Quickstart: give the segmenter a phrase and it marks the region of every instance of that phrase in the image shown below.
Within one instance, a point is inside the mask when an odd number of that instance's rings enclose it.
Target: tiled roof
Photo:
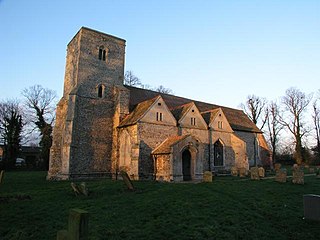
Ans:
[[[150,107],[156,100],[159,96],[157,96],[153,98],[142,102],[137,105],[134,109],[127,117],[123,119],[119,126],[121,127],[134,124],[139,120]]]
[[[166,154],[171,153],[171,147],[182,140],[191,135],[189,135],[188,133],[188,135],[178,136],[173,136],[169,137],[165,140],[157,147],[152,151],[152,154],[156,154],[154,155],[161,154]]]
[[[171,109],[170,110],[178,122],[181,119],[188,110],[193,104],[193,102],[191,102]]]
[[[201,113],[216,109],[221,108],[225,115],[229,123],[233,130],[245,131],[252,132],[261,132],[251,120],[247,116],[242,110],[234,109],[226,107],[213,104],[206,103],[185,98],[168,94],[161,93],[150,90],[143,89],[130,86],[124,86],[130,90],[130,111],[132,111],[138,104],[161,95],[169,109],[173,109],[178,108],[183,105],[188,104],[193,101]],[[206,118],[206,112],[203,116]],[[141,109],[138,110],[141,111]]]
[[[210,111],[202,112],[201,114],[205,121],[206,121],[207,125],[211,124],[210,123],[215,117],[218,113],[219,112],[219,108],[215,108],[217,109],[208,110]]]

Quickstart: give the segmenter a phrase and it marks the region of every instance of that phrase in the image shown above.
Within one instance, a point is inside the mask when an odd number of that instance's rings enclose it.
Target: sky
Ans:
[[[82,26],[88,27],[126,40],[126,59],[125,70],[131,70],[144,83],[155,87],[161,85],[173,90],[175,95],[236,108],[251,94],[271,100],[275,100],[282,96],[289,87],[295,87],[306,93],[315,92],[320,86],[320,0],[158,0],[126,0],[97,0],[93,1],[73,0],[0,0],[0,100],[16,98],[21,99],[21,90],[37,84],[56,91],[59,98],[62,96],[67,44]]]

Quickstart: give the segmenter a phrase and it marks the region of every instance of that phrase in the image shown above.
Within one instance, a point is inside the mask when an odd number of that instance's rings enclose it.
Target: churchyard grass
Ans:
[[[67,229],[69,209],[78,208],[89,211],[89,239],[319,239],[320,235],[319,222],[307,221],[303,219],[303,194],[320,194],[320,180],[313,176],[305,177],[305,185],[295,185],[290,182],[280,184],[271,179],[257,181],[241,179],[237,177],[216,177],[212,183],[162,183],[146,181],[134,182],[135,191],[129,191],[122,181],[100,180],[86,182],[90,193],[89,196],[75,196],[70,185],[70,181],[45,181],[46,172],[6,172],[3,182],[0,186],[0,239],[55,239],[58,230]]]

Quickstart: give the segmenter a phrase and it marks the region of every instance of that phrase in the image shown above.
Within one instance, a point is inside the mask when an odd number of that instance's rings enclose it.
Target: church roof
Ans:
[[[173,115],[174,113],[175,109],[179,109],[176,114],[183,114],[183,105],[194,103],[203,115],[206,121],[208,111],[212,111],[216,109],[221,108],[225,115],[229,123],[233,130],[252,132],[262,132],[257,127],[248,117],[242,110],[235,109],[217,105],[193,100],[181,97],[168,94],[160,93],[155,91],[133,87],[131,86],[125,86],[130,92],[130,100],[129,104],[130,112],[134,110],[134,114],[130,114],[125,120],[125,125],[122,121],[121,126],[135,124],[143,114],[152,104],[159,95],[162,97],[169,109],[173,109]]]
[[[188,135],[178,136],[173,136],[169,137],[165,140],[157,147],[152,151],[152,154],[156,155],[159,154],[167,154],[171,153],[171,147],[175,145],[177,143],[189,136],[190,136],[189,133]]]
[[[172,109],[170,109],[172,113],[178,122],[180,120],[193,104],[193,102],[191,102],[174,108]]]
[[[153,98],[142,102],[137,105],[134,109],[120,124],[120,126],[125,126],[135,124],[146,112],[151,106],[158,98],[160,96],[157,96]]]

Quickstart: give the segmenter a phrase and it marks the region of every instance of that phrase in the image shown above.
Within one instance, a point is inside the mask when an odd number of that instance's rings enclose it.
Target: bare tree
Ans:
[[[44,162],[44,167],[48,170],[50,148],[52,144],[52,134],[53,124],[55,117],[55,104],[56,94],[53,90],[43,88],[41,85],[35,85],[23,90],[22,94],[26,99],[26,104],[27,108],[31,110],[31,120],[36,126],[40,132],[41,138],[40,144],[41,148],[41,155]]]
[[[313,149],[316,153],[316,154],[319,161],[320,155],[320,108],[319,104],[320,98],[319,96],[318,99],[317,97],[313,103],[313,114],[312,116],[315,129],[316,135],[316,145]],[[319,94],[320,92],[320,91],[318,92]],[[320,94],[319,95],[320,97]]]
[[[279,119],[280,115],[279,108],[276,102],[271,102],[268,106],[268,111],[267,124],[268,130],[269,140],[272,150],[272,162],[275,163],[276,156],[278,143],[279,141],[279,134],[282,129],[283,129],[283,125],[281,125]]]
[[[167,88],[166,88],[162,85],[161,85],[154,89],[156,92],[167,94],[172,94],[173,92],[171,89]]]
[[[268,112],[266,107],[267,101],[265,98],[261,98],[257,96],[253,95],[247,95],[247,100],[245,104],[240,104],[240,106],[253,123],[256,124],[260,129],[260,130],[264,128],[268,116]],[[258,124],[260,125],[259,127]]]
[[[21,134],[23,129],[22,112],[19,105],[19,102],[15,100],[8,100],[8,101],[0,103],[0,141],[4,146],[4,151],[3,168],[7,169],[11,169],[14,167],[16,158],[19,156],[21,138],[22,138]]]
[[[140,79],[136,76],[135,76],[131,70],[129,70],[125,72],[124,81],[125,85],[132,86],[140,86],[142,85]]]
[[[295,88],[290,88],[286,90],[286,94],[282,98],[282,102],[284,106],[285,112],[287,113],[287,117],[285,120],[282,116],[280,119],[281,124],[284,126],[293,134],[295,142],[295,159],[298,164],[300,164],[304,161],[303,156],[303,150],[302,139],[308,131],[304,124],[303,115],[307,109],[307,107],[312,99],[312,95],[307,95],[299,90]]]

